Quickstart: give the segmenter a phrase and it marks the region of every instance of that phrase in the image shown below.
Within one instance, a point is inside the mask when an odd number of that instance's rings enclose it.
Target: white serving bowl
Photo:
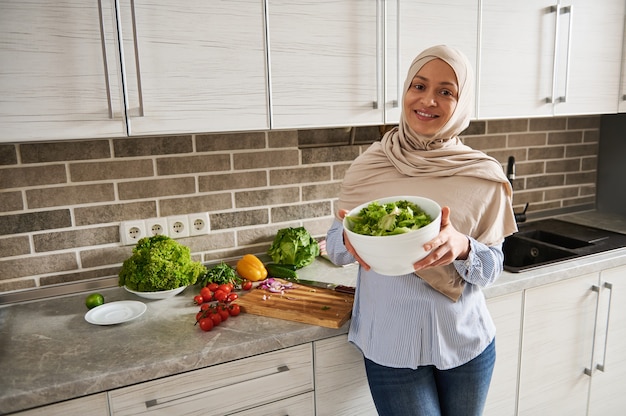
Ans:
[[[404,200],[414,203],[418,206],[433,219],[431,223],[419,229],[402,234],[383,236],[371,236],[358,234],[351,231],[352,224],[347,217],[351,215],[357,215],[361,209],[369,205],[373,200],[363,204],[350,211],[342,221],[350,242],[360,257],[376,272],[380,274],[394,276],[408,274],[414,271],[413,264],[423,258],[428,254],[423,248],[424,244],[437,236],[440,230],[441,216],[441,207],[434,201],[428,198],[412,196],[393,196],[374,200],[382,204]]]
[[[125,290],[131,293],[143,298],[156,300],[159,299],[165,299],[173,297],[185,290],[187,286],[182,286],[178,288],[169,290],[162,291],[144,292],[134,291],[124,286]]]

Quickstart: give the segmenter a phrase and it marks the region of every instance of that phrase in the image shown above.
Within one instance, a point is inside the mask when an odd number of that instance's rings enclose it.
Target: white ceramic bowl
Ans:
[[[395,196],[377,199],[375,200],[382,204],[405,200],[416,204],[433,219],[431,223],[419,229],[402,234],[383,236],[370,236],[358,234],[351,231],[351,224],[347,217],[351,215],[356,215],[363,208],[369,205],[372,201],[363,204],[353,209],[344,219],[343,224],[351,244],[362,259],[376,272],[380,274],[394,276],[408,274],[414,271],[413,264],[429,254],[422,248],[424,244],[438,235],[441,221],[441,207],[434,201],[427,198],[412,196]]]
[[[157,299],[166,299],[175,296],[185,290],[187,286],[183,286],[175,289],[170,290],[149,292],[144,292],[134,291],[124,286],[125,290],[138,296],[143,298],[156,300]]]

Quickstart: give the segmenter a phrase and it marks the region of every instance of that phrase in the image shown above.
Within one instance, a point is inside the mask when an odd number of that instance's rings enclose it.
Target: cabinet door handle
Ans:
[[[403,84],[401,76],[400,57],[400,50],[401,52],[400,43],[401,38],[400,34],[401,32],[400,21],[401,23],[400,14],[401,14],[400,7],[400,0],[396,0],[396,75],[396,99],[391,101],[392,108],[398,108],[403,95]]]
[[[139,116],[142,117],[144,116],[144,109],[142,89],[141,76],[139,55],[137,30],[135,0],[130,0],[131,8],[131,13],[133,36],[133,42],[135,59],[136,75],[138,91],[139,111]]]
[[[172,398],[154,399],[149,400],[145,401],[146,410],[153,407],[169,403],[173,403],[183,399],[187,399],[199,395],[204,394],[211,391],[220,389],[225,387],[242,383],[242,381],[239,381],[228,384],[222,385],[217,388],[193,392],[183,395],[177,396]],[[286,372],[290,370],[287,365],[281,365],[276,368],[271,370],[268,372],[254,375],[254,376],[244,381],[250,381],[270,376],[284,372]]]
[[[383,54],[385,45],[383,40],[384,38],[385,22],[384,5],[382,0],[376,0],[376,74],[376,100],[372,102],[372,107],[374,110],[378,109],[381,98],[381,89],[384,79],[380,81],[383,76],[384,66],[382,54]]]
[[[604,373],[606,369],[606,357],[608,341],[609,324],[610,318],[611,307],[612,303],[613,287],[612,283],[608,282],[604,282],[603,287],[609,290],[609,299],[607,311],[605,331],[604,344],[603,354],[602,358],[602,362],[597,364],[596,368]]]
[[[555,23],[553,59],[552,75],[550,96],[545,99],[545,103],[554,103],[555,99],[556,84],[557,74],[557,55],[558,45],[559,23],[559,4],[551,6],[547,9],[547,13],[555,13]]]
[[[593,368],[594,354],[596,334],[596,327],[594,327],[593,334],[591,342],[592,343],[591,352],[591,356],[590,367],[585,367],[583,371],[584,374],[592,378],[593,372]],[[597,325],[598,312],[600,295],[600,287],[596,285],[592,285],[590,289],[593,292],[597,293],[597,299],[595,312],[594,323]]]
[[[271,52],[270,22],[269,13],[268,0],[263,0],[262,4],[263,12],[263,21],[266,50],[265,51],[265,66],[267,69],[266,73],[267,99],[268,117],[267,119],[270,129],[274,128],[273,104],[272,79]]]
[[[101,47],[103,56],[104,72],[107,99],[108,109],[108,114],[110,119],[113,119],[113,113],[111,93],[109,77],[108,64],[107,52],[106,43],[105,28],[103,15],[102,0],[98,0],[98,6],[99,22],[101,41]]]
[[[568,5],[570,6],[561,7],[558,14],[568,14],[568,28],[567,45],[567,49],[565,66],[565,79],[564,94],[556,99],[556,102],[564,103],[567,99],[569,82],[570,64],[571,49],[572,29],[573,5]],[[558,38],[558,31],[557,36]]]

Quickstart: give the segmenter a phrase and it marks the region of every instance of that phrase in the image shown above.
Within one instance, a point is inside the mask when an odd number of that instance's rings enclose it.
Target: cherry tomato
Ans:
[[[229,293],[226,299],[226,302],[229,303],[239,298],[238,294],[233,292],[234,293]]]
[[[222,318],[220,314],[216,312],[217,313],[211,313],[210,315],[210,319],[212,319],[214,326],[218,326],[222,321]]]
[[[200,296],[203,298],[204,302],[209,302],[213,300],[213,294],[208,287],[205,287],[200,290]]]
[[[213,320],[210,318],[204,318],[199,321],[200,328],[204,331],[211,331],[215,325]]]
[[[251,290],[252,286],[253,285],[251,281],[247,280],[242,283],[242,289],[246,291],[249,290]]]
[[[236,316],[240,314],[240,306],[237,304],[231,304],[228,309],[230,316]]]
[[[205,287],[208,287],[211,292],[215,292],[218,288],[220,286],[216,283],[212,282]]]
[[[226,299],[228,295],[229,294],[219,289],[214,293],[214,299],[218,301],[219,302],[224,302]]]
[[[203,304],[204,300],[203,296],[199,295],[195,295],[193,299],[195,304],[199,305]]]
[[[228,294],[232,291],[232,287],[228,284],[222,284],[221,286],[220,284],[216,291],[220,290],[226,292],[224,293]]]
[[[200,307],[201,311],[205,311],[211,307],[212,306],[208,303],[203,303]]]
[[[203,311],[199,311],[196,315],[196,323],[200,322],[199,321],[205,317]]]
[[[222,319],[222,321],[226,321],[230,315],[228,310],[225,308],[218,308],[218,312]]]

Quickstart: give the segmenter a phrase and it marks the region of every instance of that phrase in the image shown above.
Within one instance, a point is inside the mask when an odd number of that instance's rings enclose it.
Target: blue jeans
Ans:
[[[365,358],[365,366],[369,385],[376,408],[380,416],[480,416],[483,411],[495,362],[495,339],[480,355],[469,362],[453,369],[445,370],[439,370],[432,366],[423,366],[415,370],[403,368],[392,368],[379,365]]]

